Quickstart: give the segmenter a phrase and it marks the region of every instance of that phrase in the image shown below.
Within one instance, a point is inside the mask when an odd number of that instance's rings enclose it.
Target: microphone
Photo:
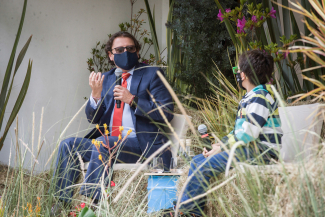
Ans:
[[[122,73],[123,73],[122,69],[118,68],[115,70],[116,80],[116,85],[121,85],[122,79]],[[120,100],[116,100],[117,108],[120,108],[121,106],[121,102]]]
[[[202,124],[198,126],[198,130],[200,134],[203,141],[204,145],[208,151],[211,150],[211,140],[207,131],[208,131],[207,128],[208,127],[204,124]]]

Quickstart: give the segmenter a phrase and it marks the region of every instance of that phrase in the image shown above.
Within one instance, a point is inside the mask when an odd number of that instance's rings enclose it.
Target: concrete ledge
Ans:
[[[141,164],[130,164],[116,163],[115,165],[114,163],[113,170],[134,170],[138,169],[138,166],[139,168]],[[89,164],[89,162],[85,162],[87,163],[84,163],[84,170],[87,171]],[[141,170],[147,170],[148,168],[148,166],[146,166]]]

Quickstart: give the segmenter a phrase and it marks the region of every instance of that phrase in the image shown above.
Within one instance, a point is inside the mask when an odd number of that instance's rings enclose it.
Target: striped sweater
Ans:
[[[274,96],[273,92],[271,89],[271,85],[258,85],[252,90],[244,95],[238,106],[237,114],[235,122],[234,130],[230,132],[227,136],[223,137],[222,142],[229,148],[238,141],[242,141],[246,144],[253,141],[267,145],[267,146],[278,150],[278,143],[281,148],[281,139],[282,135],[281,124],[278,111],[278,103]]]

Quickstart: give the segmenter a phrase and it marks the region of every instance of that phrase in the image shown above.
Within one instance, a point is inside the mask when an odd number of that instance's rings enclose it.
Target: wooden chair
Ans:
[[[175,132],[181,140],[185,137],[188,127],[186,120],[184,115],[178,114],[174,114],[174,116],[171,122],[170,122]],[[168,139],[171,140],[173,145],[171,147],[172,156],[175,157],[177,156],[177,152],[179,148],[179,142],[172,132],[170,130],[167,126],[165,129],[165,131],[167,134]],[[123,163],[116,163],[112,166],[114,171],[119,170],[124,170],[122,169],[129,170],[135,170],[142,164],[138,163],[131,163],[133,164],[127,163],[129,164]],[[88,161],[84,166],[84,169],[87,170],[89,163]],[[149,169],[146,167],[142,169],[144,170]]]

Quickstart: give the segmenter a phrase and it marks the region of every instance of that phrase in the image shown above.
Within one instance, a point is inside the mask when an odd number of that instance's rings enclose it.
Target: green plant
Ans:
[[[31,40],[32,36],[30,36],[26,43],[20,52],[17,58],[15,68],[12,77],[11,76],[12,71],[18,43],[20,38],[25,16],[27,4],[27,0],[25,0],[23,8],[20,22],[11,54],[7,67],[3,81],[0,96],[0,131],[4,120],[4,116],[6,111],[7,104],[10,98],[11,91],[13,86],[13,82],[18,69],[22,62],[27,50]],[[5,127],[2,137],[0,139],[0,150],[2,149],[4,142],[10,127],[12,124],[20,109],[26,95],[29,85],[31,75],[32,65],[32,61],[29,60],[27,70],[24,81],[16,101]],[[11,82],[10,80],[11,77]],[[10,87],[9,84],[10,82]],[[9,89],[8,88],[9,85]]]
[[[283,20],[284,30],[283,34],[280,20],[279,11],[276,2],[271,4],[271,1],[262,0],[262,3],[256,4],[256,0],[240,0],[241,6],[229,12],[225,12],[218,0],[215,1],[218,7],[220,16],[225,24],[231,37],[233,42],[237,48],[238,54],[246,51],[248,47],[246,30],[250,29],[253,30],[257,43],[253,44],[249,43],[252,48],[260,47],[270,51],[276,61],[276,67],[279,74],[279,85],[278,86],[284,98],[286,98],[296,93],[300,93],[311,88],[310,83],[304,82],[303,86],[300,85],[297,73],[298,64],[302,70],[305,68],[302,55],[298,54],[297,59],[293,60],[293,55],[286,53],[278,53],[285,50],[286,50],[291,42],[300,43],[299,41],[295,40],[301,38],[297,23],[292,12],[283,8]],[[231,21],[236,22],[237,32],[231,27]],[[247,7],[248,14],[244,17],[242,10]],[[289,2],[285,0],[281,3],[286,6]],[[292,29],[288,28],[291,23]],[[264,21],[268,25],[263,25]]]
[[[119,24],[120,31],[125,31],[129,32],[135,36],[141,45],[142,48],[140,52],[141,57],[140,62],[142,62],[151,65],[166,65],[165,61],[162,60],[160,51],[158,45],[157,38],[155,30],[155,26],[152,30],[151,26],[154,21],[154,17],[150,17],[149,21],[150,23],[151,33],[147,30],[142,27],[146,23],[144,19],[141,19],[141,16],[146,13],[146,10],[140,9],[136,14],[132,15],[129,22],[123,22]],[[95,71],[104,72],[108,71],[116,65],[112,65],[108,62],[107,55],[105,52],[105,48],[106,42],[102,43],[100,42],[96,42],[96,46],[91,50],[92,58],[87,59],[88,69],[90,72]],[[154,45],[155,55],[149,53],[149,58],[145,58],[153,44]],[[138,0],[130,0],[131,8],[131,14],[133,14],[133,5]],[[112,34],[108,34],[108,38],[110,38]],[[151,15],[150,8],[146,8],[148,9]],[[152,38],[148,38],[151,34]]]
[[[235,48],[231,43],[231,39],[224,26],[218,25],[216,21],[218,13],[214,13],[217,9],[216,5],[210,0],[196,0],[192,1],[182,0],[174,0],[171,5],[167,23],[167,59],[169,80],[176,92],[185,95],[193,95],[197,97],[204,97],[211,94],[208,83],[201,73],[210,79],[214,79],[212,73],[214,65],[213,61],[217,64],[219,68],[231,82],[235,84],[234,78],[231,71],[231,64],[227,52],[233,59],[235,52]],[[223,1],[224,7],[233,7],[237,5],[235,1]]]

